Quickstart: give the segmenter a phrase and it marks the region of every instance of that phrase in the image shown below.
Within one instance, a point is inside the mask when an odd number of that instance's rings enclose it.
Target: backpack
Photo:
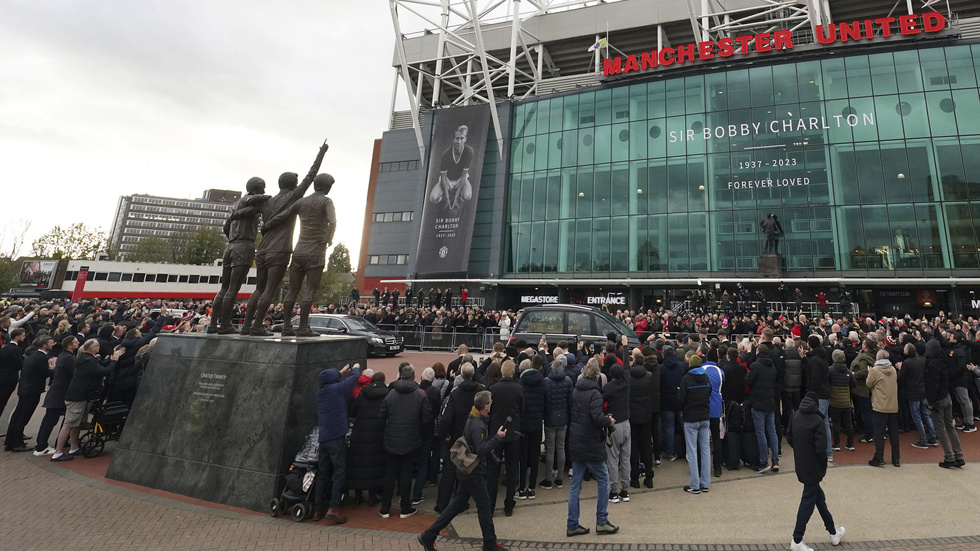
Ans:
[[[732,400],[727,402],[725,406],[725,415],[727,427],[727,432],[740,433],[744,431],[744,412],[741,404]]]

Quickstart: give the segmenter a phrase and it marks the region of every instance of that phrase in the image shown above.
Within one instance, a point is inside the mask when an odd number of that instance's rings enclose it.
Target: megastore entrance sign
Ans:
[[[731,57],[737,55],[762,54],[794,48],[793,33],[789,31],[776,31],[682,45],[675,48],[669,47],[634,55],[611,57],[603,61],[603,76],[613,76],[656,68]],[[895,17],[886,17],[816,27],[816,39],[820,44],[828,45],[840,42],[859,41],[896,36],[910,36],[922,33],[937,33],[946,28],[946,18],[936,11]]]

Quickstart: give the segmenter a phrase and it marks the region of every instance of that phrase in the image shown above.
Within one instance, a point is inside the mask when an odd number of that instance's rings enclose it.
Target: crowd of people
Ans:
[[[608,503],[629,502],[631,488],[652,487],[656,470],[665,461],[686,460],[690,477],[684,491],[693,495],[710,492],[711,481],[727,469],[750,468],[759,474],[776,471],[797,410],[809,416],[803,428],[820,419],[819,439],[802,438],[820,457],[802,461],[814,468],[797,473],[805,488],[800,510],[827,509],[813,469],[833,461],[836,453],[856,452],[856,444],[869,445],[869,466],[883,467],[886,440],[890,447],[890,464],[900,467],[904,432],[904,444],[923,449],[942,446],[941,468],[959,468],[965,463],[959,434],[976,432],[974,421],[980,401],[980,349],[978,321],[972,318],[884,318],[879,320],[829,315],[810,320],[804,313],[769,316],[747,315],[735,326],[745,331],[736,336],[723,326],[710,333],[707,324],[692,332],[641,331],[643,346],[630,350],[623,335],[609,335],[604,349],[597,353],[563,340],[552,350],[545,341],[497,343],[492,353],[480,361],[462,345],[452,362],[424,367],[419,378],[413,365],[402,363],[397,381],[386,387],[384,374],[369,371],[344,379],[331,374],[329,384],[348,385],[344,393],[333,394],[337,412],[343,399],[352,429],[347,462],[375,470],[336,486],[328,517],[340,522],[344,488],[367,493],[369,502],[380,498],[381,517],[389,516],[395,487],[401,492],[400,515],[414,515],[426,482],[439,485],[434,509],[443,516],[419,541],[429,550],[438,530],[463,506],[451,500],[454,493],[475,499],[486,547],[495,542],[492,517],[500,508],[509,517],[520,500],[535,499],[537,490],[569,487],[568,537],[590,532],[579,523],[579,496],[582,480],[589,475],[598,482],[596,534],[616,533],[608,518]],[[490,449],[478,489],[469,474],[462,478],[450,461],[450,446],[463,435],[474,450]],[[828,531],[835,545],[843,535],[843,527],[835,527],[827,512]],[[334,439],[344,439],[343,422],[332,416]],[[793,549],[809,549],[801,542],[805,520],[794,534]],[[483,390],[489,391],[488,402],[474,401]],[[470,435],[467,423],[484,426]]]
[[[344,503],[377,503],[381,517],[389,518],[397,490],[399,516],[413,516],[427,484],[437,484],[435,510],[441,517],[419,540],[429,550],[437,532],[474,499],[487,548],[496,548],[493,514],[513,515],[519,501],[536,499],[536,491],[568,488],[568,537],[590,532],[580,522],[579,499],[583,479],[597,480],[596,534],[612,534],[620,529],[608,520],[608,503],[629,502],[631,489],[653,486],[656,469],[666,461],[686,460],[690,476],[684,492],[703,495],[724,469],[747,467],[761,473],[776,471],[797,410],[822,423],[819,461],[832,462],[837,453],[855,452],[858,444],[869,446],[871,467],[885,466],[885,443],[889,443],[891,465],[900,466],[902,443],[924,449],[942,447],[942,469],[965,465],[960,435],[975,432],[980,407],[980,321],[970,317],[874,318],[828,313],[811,317],[799,311],[726,312],[709,306],[682,316],[666,310],[611,312],[639,335],[641,346],[630,349],[626,335],[610,334],[603,350],[590,349],[577,342],[497,341],[489,355],[479,359],[462,345],[453,360],[419,368],[404,361],[394,382],[369,369],[323,370],[316,398],[319,417],[320,463],[314,518],[344,522]],[[206,330],[209,303],[84,301],[75,303],[17,301],[5,304],[0,316],[0,398],[5,406],[15,389],[19,400],[6,428],[5,450],[51,454],[54,461],[68,461],[78,452],[79,405],[101,390],[131,405],[156,334]],[[320,311],[358,315],[382,325],[424,315],[468,321],[480,319],[484,327],[514,325],[518,318],[506,310],[484,311],[474,306],[355,306],[323,306]],[[480,465],[466,474],[454,467],[450,449],[462,439]],[[39,404],[47,410],[33,446],[29,448],[24,430]],[[819,504],[823,492],[798,476],[805,487],[801,511]],[[266,321],[274,324],[286,314],[276,307]],[[806,549],[799,526],[793,549]],[[49,441],[61,417],[65,418],[53,447]]]

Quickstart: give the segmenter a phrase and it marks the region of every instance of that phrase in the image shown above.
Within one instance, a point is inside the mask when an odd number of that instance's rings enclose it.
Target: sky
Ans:
[[[394,36],[388,2],[339,0],[264,2],[249,0],[99,0],[5,0],[0,3],[0,181],[5,215],[0,218],[0,247],[27,220],[31,224],[22,254],[30,254],[30,242],[56,225],[84,222],[109,232],[119,196],[139,193],[194,199],[210,188],[242,190],[250,176],[260,176],[267,181],[267,192],[276,193],[279,174],[287,170],[305,175],[325,137],[330,146],[320,171],[333,174],[337,182],[330,194],[338,210],[338,228],[333,242],[346,244],[356,265],[360,244],[373,144],[388,127],[395,71],[392,67]]]

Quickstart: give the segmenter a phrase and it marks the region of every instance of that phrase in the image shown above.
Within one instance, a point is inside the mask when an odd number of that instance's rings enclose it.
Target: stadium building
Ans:
[[[864,313],[927,315],[941,310],[976,315],[980,307],[980,7],[972,0],[663,0],[495,2],[474,15],[468,2],[442,2],[442,9],[407,0],[394,0],[396,93],[411,109],[392,112],[391,127],[376,144],[360,263],[362,294],[378,288],[465,288],[492,308],[561,301],[644,309],[671,304],[694,288],[733,291],[737,284],[766,291],[775,302],[779,284],[835,298],[846,288]],[[768,240],[761,225],[772,214],[782,231]]]

